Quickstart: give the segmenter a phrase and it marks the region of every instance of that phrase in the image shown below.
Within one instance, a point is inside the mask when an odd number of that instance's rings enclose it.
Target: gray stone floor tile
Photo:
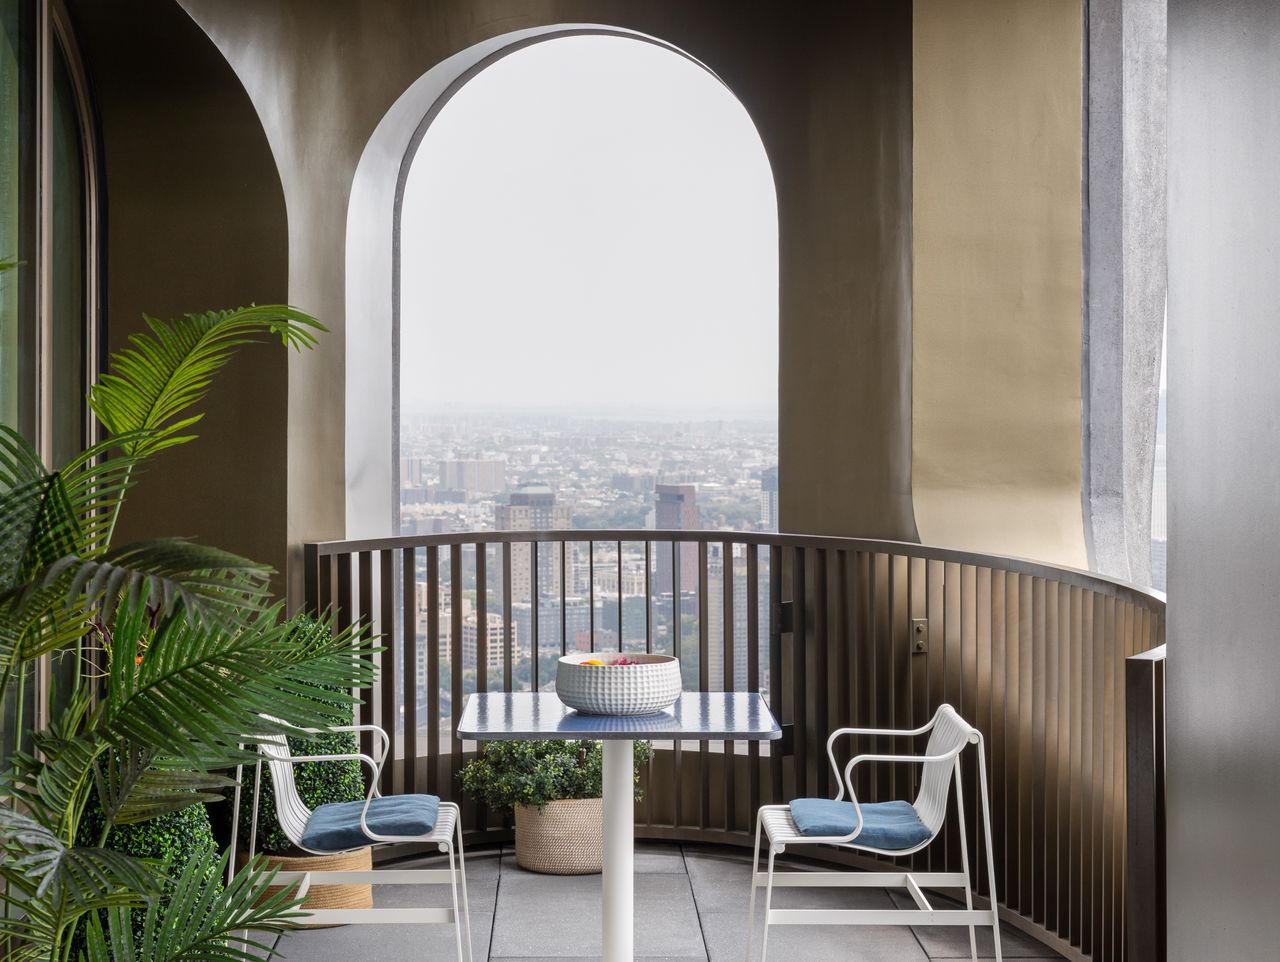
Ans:
[[[634,869],[637,874],[686,874],[684,859],[678,846],[642,841],[635,844]],[[501,869],[504,874],[519,874],[542,878],[549,878],[547,876],[529,872],[517,865],[513,850],[503,854],[501,861]],[[599,874],[592,876],[599,879]]]
[[[492,958],[537,958],[553,946],[557,957],[587,958],[600,954],[601,892],[599,876],[554,877],[504,874],[499,889],[492,947]],[[697,912],[687,878],[669,874],[637,875],[635,882],[635,945],[638,956],[657,957],[705,958]]]
[[[917,926],[912,929],[931,959],[970,959],[968,928],[947,926]],[[1002,955],[1007,959],[1059,959],[1057,952],[1004,923],[1001,927]],[[976,933],[979,958],[994,958],[993,939],[989,928],[979,928]],[[963,908],[962,903],[931,891],[927,895],[931,904],[938,908]],[[891,891],[891,897],[899,908],[915,907],[909,895],[898,891]]]
[[[729,848],[641,843],[637,844],[636,909],[636,962],[741,962],[747,945],[747,896],[750,880],[750,854]],[[547,877],[517,869],[509,849],[489,848],[468,853],[468,877],[476,962],[550,962],[555,959],[598,960],[600,949],[600,876]],[[969,958],[967,929],[922,927],[774,926],[769,933],[769,959],[773,962],[916,962]],[[307,930],[287,937],[281,947],[288,962],[406,962],[414,959],[451,960],[454,954],[452,927],[446,925],[388,926]],[[776,889],[773,903],[779,908],[889,908],[906,895],[877,889]],[[376,903],[383,906],[448,905],[448,886],[376,886]],[[1051,950],[1006,925],[1002,930],[1006,959],[1055,959]],[[763,926],[763,893],[758,895],[753,962],[758,962]],[[786,870],[821,870],[825,867],[787,858],[777,866]],[[434,856],[397,863],[397,867],[436,867],[441,860]],[[980,954],[991,952],[989,934],[979,945]]]

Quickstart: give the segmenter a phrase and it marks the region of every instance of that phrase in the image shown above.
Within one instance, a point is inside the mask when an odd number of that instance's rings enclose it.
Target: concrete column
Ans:
[[[1168,813],[1168,941],[1170,962],[1277,958],[1275,896],[1280,890],[1280,834],[1268,829],[1280,798],[1280,726],[1276,713],[1280,660],[1280,593],[1276,587],[1280,561],[1280,265],[1280,7],[1273,0],[1171,0],[1169,7],[1169,402]]]

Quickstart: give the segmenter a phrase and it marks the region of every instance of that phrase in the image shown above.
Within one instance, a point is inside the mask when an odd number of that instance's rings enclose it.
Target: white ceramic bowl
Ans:
[[[580,712],[601,715],[642,715],[660,712],[673,705],[683,691],[678,658],[666,655],[621,653],[578,652],[562,656],[558,661],[556,691],[562,702]],[[604,665],[587,665],[582,663],[590,660],[601,661]],[[624,657],[629,664],[615,664]]]

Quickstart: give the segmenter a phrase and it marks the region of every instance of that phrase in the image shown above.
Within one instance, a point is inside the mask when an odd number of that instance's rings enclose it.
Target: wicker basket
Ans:
[[[350,852],[333,855],[314,855],[290,857],[270,855],[263,856],[267,867],[292,872],[351,871],[368,871],[372,869],[371,849],[367,847]],[[360,909],[373,907],[372,886],[366,884],[320,885],[312,884],[302,907],[308,909]],[[307,928],[326,928],[334,926],[312,925]]]
[[[599,874],[602,870],[603,850],[603,821],[602,798],[555,800],[540,809],[533,806],[517,806],[515,810],[515,844],[517,865],[533,872],[557,875]]]

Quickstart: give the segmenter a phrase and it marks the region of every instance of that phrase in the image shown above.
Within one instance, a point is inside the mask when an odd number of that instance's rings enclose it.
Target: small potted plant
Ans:
[[[461,774],[463,790],[478,802],[499,812],[515,812],[516,861],[521,868],[546,874],[572,875],[600,873],[603,859],[602,750],[600,742],[553,740],[499,741],[487,744],[479,755],[464,767]],[[636,742],[634,752],[635,777],[638,797],[639,766],[652,755],[648,742]]]

